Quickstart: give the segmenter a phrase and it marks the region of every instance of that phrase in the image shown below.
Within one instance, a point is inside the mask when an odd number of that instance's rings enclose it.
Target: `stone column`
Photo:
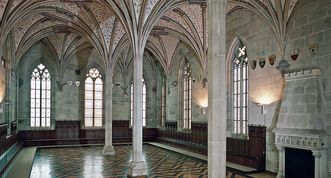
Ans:
[[[209,92],[208,101],[209,110],[208,121],[208,177],[213,178],[221,178],[226,177],[226,128],[227,124],[226,99],[226,33],[225,25],[226,9],[226,0],[208,0],[208,8],[209,38],[208,71],[208,94]]]
[[[103,154],[106,155],[114,155],[115,153],[114,146],[113,148],[112,141],[112,71],[108,69],[106,69],[105,84],[105,145],[103,149]]]
[[[312,150],[313,154],[313,155],[315,159],[315,178],[322,178],[322,169],[321,160],[322,162],[321,156],[321,152],[319,151],[314,150],[313,152]]]
[[[283,146],[277,146],[277,148],[279,152],[279,162],[278,171],[277,178],[283,178],[285,177],[284,173],[286,172],[284,172],[285,166],[285,150]]]
[[[143,123],[142,116],[143,112],[142,111],[142,90],[143,62],[143,49],[139,49],[137,46],[136,48],[138,48],[134,52],[134,83],[133,88],[134,94],[133,99],[134,97],[133,106],[133,123],[132,130],[133,128],[132,135],[132,145],[133,149],[132,154],[132,160],[129,165],[129,170],[128,172],[129,176],[133,177],[137,177],[146,176],[147,174],[147,168],[143,159],[142,150],[142,142],[143,138],[142,127]]]

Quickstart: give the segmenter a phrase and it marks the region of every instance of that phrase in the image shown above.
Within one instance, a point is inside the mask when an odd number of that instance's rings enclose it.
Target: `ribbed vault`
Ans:
[[[166,73],[170,71],[172,58],[179,41],[188,44],[199,58],[201,66],[206,73],[208,44],[208,23],[205,0],[81,0],[2,0],[0,4],[0,16],[1,20],[0,33],[0,45],[2,46],[8,34],[13,30],[15,37],[16,63],[33,44],[41,40],[49,45],[54,52],[61,64],[65,65],[70,55],[85,48],[95,48],[99,54],[105,66],[113,67],[122,50],[128,45],[146,47],[160,62]],[[258,14],[272,29],[283,53],[289,33],[292,25],[296,10],[302,0],[229,0],[227,6],[227,14],[231,14],[233,11],[244,8]]]

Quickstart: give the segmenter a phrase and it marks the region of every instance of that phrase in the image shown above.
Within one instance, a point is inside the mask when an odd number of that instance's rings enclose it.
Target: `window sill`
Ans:
[[[49,130],[56,130],[54,128],[50,127],[30,127],[30,130],[38,131]]]
[[[144,129],[146,128],[150,128],[146,126],[141,127]],[[132,125],[131,127],[130,125],[129,129],[133,129]]]
[[[244,140],[249,140],[249,139],[248,135],[236,134],[232,134],[230,138]]]
[[[103,126],[97,127],[86,127],[84,126],[80,129],[89,130],[93,130],[104,129],[104,127]]]
[[[186,133],[191,133],[193,131],[190,129],[178,129],[177,132]]]

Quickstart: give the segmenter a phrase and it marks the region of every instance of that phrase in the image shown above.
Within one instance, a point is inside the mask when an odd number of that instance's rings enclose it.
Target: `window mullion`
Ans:
[[[39,106],[39,127],[42,127],[41,122],[42,124],[42,75],[40,76],[39,85],[40,85],[39,92],[39,103],[40,101]]]
[[[94,128],[95,124],[95,81],[93,78],[93,92],[92,90],[93,95],[92,100],[93,98],[92,102],[93,100],[92,104],[93,102],[92,110],[92,114],[93,112],[92,117],[92,125]]]

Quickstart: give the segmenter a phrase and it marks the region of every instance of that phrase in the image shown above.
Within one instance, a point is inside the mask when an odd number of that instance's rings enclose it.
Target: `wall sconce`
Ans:
[[[207,107],[200,107],[201,109],[201,114],[205,115],[207,111]]]
[[[203,78],[202,83],[203,86],[201,87],[205,88],[207,84],[208,81],[207,78]]]
[[[4,98],[0,97],[0,104],[5,105],[9,105],[9,101],[8,100],[4,100]]]
[[[4,58],[2,56],[1,59],[1,66],[5,68],[5,63],[6,63]]]
[[[267,114],[267,110],[265,109],[265,105],[263,104],[257,104],[257,106],[259,106],[261,110],[261,114],[266,115]]]
[[[2,97],[0,97],[0,113],[3,113],[4,107],[4,105],[9,105],[9,101],[8,100],[4,100],[4,98]]]

